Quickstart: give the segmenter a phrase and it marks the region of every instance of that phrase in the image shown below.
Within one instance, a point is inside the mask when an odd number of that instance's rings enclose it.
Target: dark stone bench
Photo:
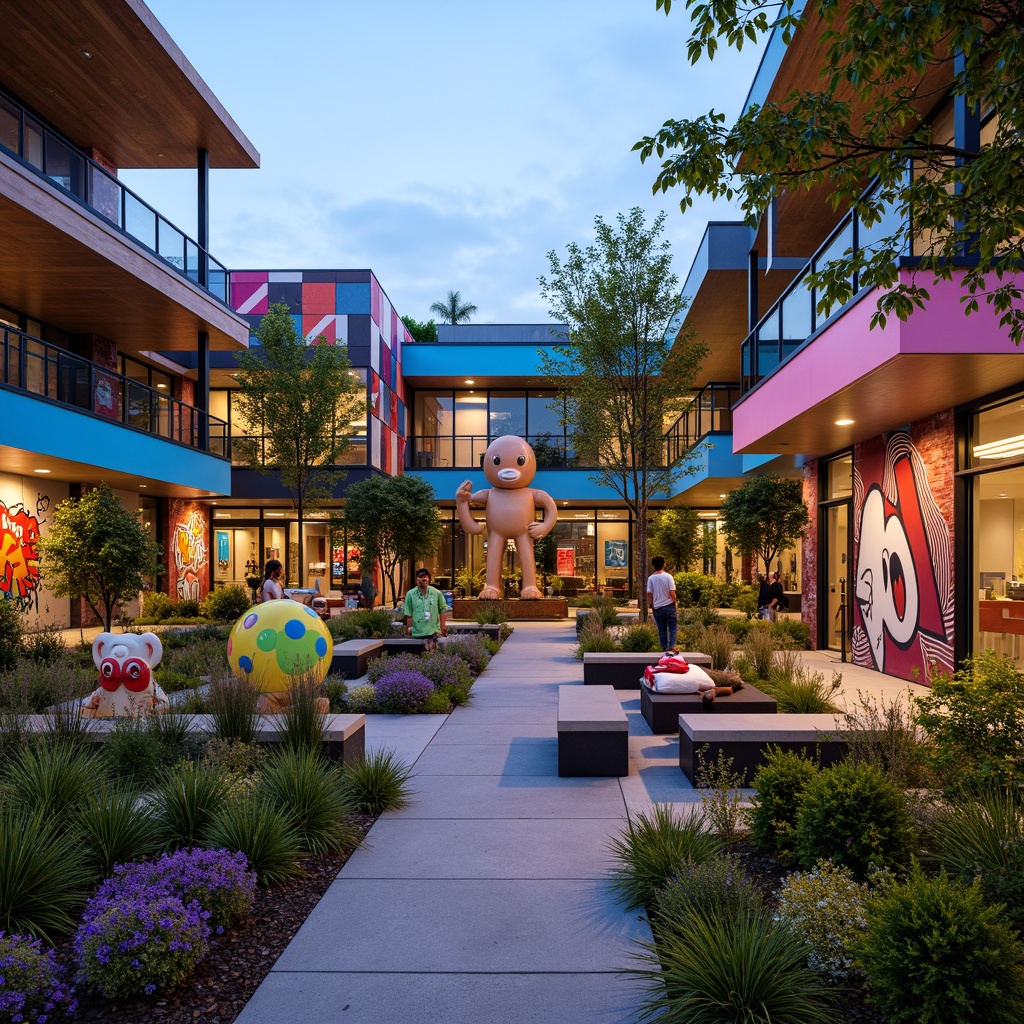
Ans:
[[[612,653],[585,653],[583,658],[584,676],[584,685],[610,685],[618,689],[640,689],[639,679],[648,665],[655,665],[662,656],[662,652],[648,653],[616,652]],[[712,662],[711,656],[697,652],[680,652],[679,656],[689,663],[710,669]]]
[[[426,641],[421,638],[401,637],[386,638],[381,641],[383,645],[383,652],[390,656],[401,654],[413,654],[418,655],[424,653]]]
[[[749,713],[774,714],[778,711],[775,699],[746,683],[742,688],[727,696],[718,696],[712,701],[705,701],[700,694],[678,694],[653,692],[644,686],[640,687],[641,714],[654,734],[670,734],[678,731],[678,721],[680,714],[690,713],[735,714]]]
[[[628,723],[627,718],[613,687],[587,687],[570,684],[559,686],[559,697],[557,727],[558,747],[558,776],[563,777],[616,777],[628,775]]]
[[[695,782],[698,751],[707,745],[706,759],[713,763],[720,754],[733,760],[732,768],[749,784],[770,746],[776,746],[785,751],[801,752],[820,761],[825,767],[845,759],[848,744],[840,737],[836,714],[754,714],[710,715],[694,712],[679,714],[679,761],[681,770],[691,782]]]
[[[366,674],[370,662],[384,654],[384,641],[377,639],[354,639],[335,644],[332,658],[331,673],[342,673],[346,679],[354,679]]]
[[[448,630],[449,636],[471,635],[482,635],[497,642],[500,638],[500,625],[496,623],[475,623],[473,624],[448,624]]]

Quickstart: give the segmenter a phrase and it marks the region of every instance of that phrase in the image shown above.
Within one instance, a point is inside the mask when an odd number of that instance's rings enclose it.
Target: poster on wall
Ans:
[[[227,569],[230,558],[230,541],[229,532],[218,530],[216,533],[216,538],[217,560],[220,568]]]
[[[558,547],[556,550],[556,558],[557,574],[560,576],[575,576],[575,551],[574,547]]]
[[[604,568],[625,569],[627,565],[627,544],[625,540],[606,540],[604,543]]]

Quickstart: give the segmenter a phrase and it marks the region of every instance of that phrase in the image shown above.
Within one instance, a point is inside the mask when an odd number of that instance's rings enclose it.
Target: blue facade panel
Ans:
[[[371,314],[371,287],[369,282],[364,283],[337,283],[336,288],[336,311],[340,314]]]
[[[0,418],[0,444],[46,457],[77,462],[144,480],[158,481],[202,492],[227,495],[231,488],[231,462],[191,448],[124,427],[120,424],[14,392],[0,392],[3,414]]]
[[[538,351],[542,346],[534,343],[493,345],[437,342],[439,343],[413,343],[403,346],[403,371],[406,378],[427,377],[451,377],[456,368],[459,375],[515,378],[526,376],[535,377],[542,374]]]

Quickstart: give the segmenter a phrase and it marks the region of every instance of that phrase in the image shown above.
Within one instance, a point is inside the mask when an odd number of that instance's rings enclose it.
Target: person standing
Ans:
[[[261,602],[265,602],[284,598],[282,581],[283,569],[282,563],[276,559],[271,559],[266,563],[264,580],[261,587]]]
[[[648,579],[646,588],[648,600],[652,608],[662,650],[666,653],[674,653],[677,633],[677,618],[676,595],[674,578],[665,569],[665,558],[656,555],[651,563],[655,571]]]
[[[437,646],[438,634],[447,638],[446,620],[448,613],[447,603],[442,593],[430,585],[432,577],[429,569],[421,568],[416,572],[416,586],[407,593],[404,604],[404,613],[406,618],[407,634],[413,638],[424,639],[426,650],[434,650]]]
[[[779,612],[788,606],[788,601],[785,595],[782,583],[780,581],[778,571],[771,573],[771,583],[769,588],[770,598],[768,606],[769,616],[771,621],[777,621]]]
[[[770,588],[767,578],[764,574],[758,572],[759,588],[757,603],[759,617],[766,620],[770,618],[769,606],[772,599]]]

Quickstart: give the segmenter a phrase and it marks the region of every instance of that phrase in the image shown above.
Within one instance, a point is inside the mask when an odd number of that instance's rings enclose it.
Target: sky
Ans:
[[[760,51],[752,47],[691,66],[686,59],[687,15],[680,2],[667,19],[652,0],[293,0],[147,0],[148,5],[261,155],[261,169],[211,171],[211,253],[230,269],[372,269],[400,314],[428,320],[430,304],[453,290],[478,307],[474,323],[532,323],[551,319],[537,282],[549,269],[547,253],[592,241],[596,215],[608,221],[640,205],[650,221],[663,209],[677,276],[684,281],[708,219],[734,219],[735,209],[701,200],[683,216],[677,194],[651,195],[657,163],[641,164],[631,146],[670,118],[697,116],[713,107],[732,117],[738,113],[756,69]],[[188,171],[121,171],[124,182],[195,238],[195,174]]]

